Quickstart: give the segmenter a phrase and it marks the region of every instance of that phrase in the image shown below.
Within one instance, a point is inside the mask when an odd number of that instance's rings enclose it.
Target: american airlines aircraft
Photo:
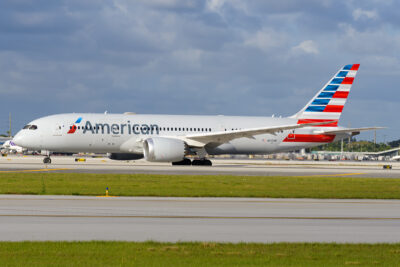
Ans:
[[[119,160],[132,160],[144,158],[148,161],[157,162],[171,162],[175,165],[211,165],[211,161],[206,159],[207,155],[234,154],[264,154],[296,150],[320,145],[343,139],[365,130],[378,129],[378,127],[360,128],[346,128],[338,126],[338,122],[360,64],[345,65],[333,77],[309,102],[305,107],[292,116],[284,118],[270,117],[218,116],[164,115],[139,115],[131,113],[117,114],[60,114],[40,118],[29,123],[14,137],[13,142],[18,145],[31,150],[45,150],[55,152],[83,152],[108,153],[110,159]],[[50,154],[44,158],[44,163],[51,163]],[[188,154],[196,157],[193,161],[187,158]]]

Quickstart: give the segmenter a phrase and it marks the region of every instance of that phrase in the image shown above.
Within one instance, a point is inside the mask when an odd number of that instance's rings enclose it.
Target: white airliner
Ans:
[[[400,155],[396,156],[395,156],[390,159],[392,161],[399,161],[400,159]]]
[[[17,145],[11,140],[6,140],[1,147],[1,150],[7,153],[23,153],[26,149]]]
[[[380,127],[358,128],[348,128],[338,127],[338,122],[360,64],[345,65],[309,102],[304,108],[294,115],[286,118],[266,117],[216,116],[162,115],[138,115],[130,113],[120,114],[63,114],[48,116],[32,121],[21,130],[13,139],[14,143],[30,150],[45,150],[55,152],[85,152],[108,153],[110,159],[119,160],[132,160],[144,158],[148,161],[157,162],[171,162],[176,165],[211,165],[211,161],[206,159],[206,155],[234,154],[264,154],[296,150],[320,145],[343,139],[365,130],[377,129]],[[44,158],[44,163],[52,163],[49,155]],[[196,159],[192,161],[185,156],[194,155]]]

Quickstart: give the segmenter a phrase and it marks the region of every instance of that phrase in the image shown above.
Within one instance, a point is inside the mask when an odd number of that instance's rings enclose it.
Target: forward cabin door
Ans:
[[[54,127],[53,130],[53,136],[62,136],[62,125],[57,123]]]

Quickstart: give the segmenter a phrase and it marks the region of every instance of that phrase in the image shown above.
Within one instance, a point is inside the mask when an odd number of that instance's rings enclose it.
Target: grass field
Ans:
[[[0,242],[0,265],[5,266],[398,266],[400,259],[400,244],[331,244],[309,243],[239,244],[215,243],[164,243],[146,242],[142,243],[130,242]]]
[[[105,187],[109,187],[111,195],[122,196],[165,196],[188,197],[263,197],[286,198],[335,198],[346,199],[351,198],[360,199],[364,198],[373,199],[400,199],[400,179],[380,178],[319,177],[306,177],[228,176],[221,175],[215,176],[131,174],[93,174],[71,173],[1,173],[0,178],[0,194],[37,194],[60,195],[105,195]]]

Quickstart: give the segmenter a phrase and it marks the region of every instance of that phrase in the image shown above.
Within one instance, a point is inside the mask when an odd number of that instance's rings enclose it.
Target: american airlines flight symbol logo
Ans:
[[[75,132],[77,128],[77,126],[75,124],[79,124],[81,122],[82,118],[83,117],[79,117],[76,121],[73,126],[71,126],[70,131],[69,129],[68,134],[72,134],[75,133]]]

